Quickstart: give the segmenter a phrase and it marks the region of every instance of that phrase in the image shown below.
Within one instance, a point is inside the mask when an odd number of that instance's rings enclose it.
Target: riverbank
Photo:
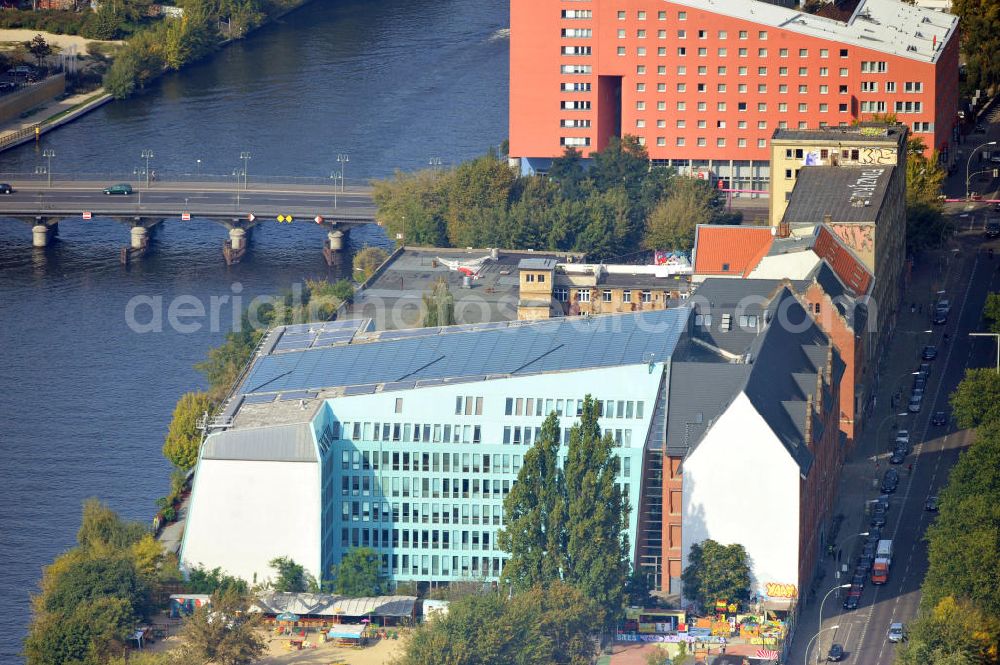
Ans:
[[[77,35],[69,35],[29,29],[0,29],[0,49],[7,47],[13,48],[20,44],[31,41],[36,35],[41,34],[48,44],[59,49],[61,53],[56,55],[80,55],[85,56],[90,55],[90,44],[119,46],[125,42],[121,40],[100,40],[90,39]]]
[[[111,101],[112,96],[101,89],[69,96],[59,100],[52,100],[41,105],[25,117],[13,120],[0,127],[0,152],[7,150],[36,139],[43,134],[62,126]]]

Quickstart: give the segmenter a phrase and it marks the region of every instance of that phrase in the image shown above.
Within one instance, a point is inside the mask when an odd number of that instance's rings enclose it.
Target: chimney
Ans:
[[[790,224],[786,222],[780,222],[777,228],[777,237],[782,238],[788,238],[791,233],[790,228]]]
[[[830,214],[825,214],[824,216],[823,223],[827,225],[831,224],[832,222],[832,215]]]

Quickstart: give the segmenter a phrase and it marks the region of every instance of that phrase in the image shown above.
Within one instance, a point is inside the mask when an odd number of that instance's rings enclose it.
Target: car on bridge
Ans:
[[[0,183],[0,194],[13,194],[15,190],[13,188],[9,183]]]
[[[948,421],[948,417],[945,411],[937,411],[932,418],[932,425],[937,426],[945,426]]]
[[[131,186],[126,183],[118,183],[105,188],[103,191],[105,195],[131,195],[133,191]]]
[[[927,361],[931,361],[936,359],[938,352],[936,347],[932,345],[924,346],[921,356],[923,360]]]
[[[832,662],[838,662],[844,659],[845,653],[842,645],[838,644],[833,644],[830,648],[827,657],[827,661]]]
[[[902,623],[897,622],[890,624],[887,634],[888,641],[895,643],[901,642],[906,640],[906,636],[905,625]]]
[[[927,498],[925,505],[925,510],[929,512],[937,512],[939,508],[939,501],[937,495],[932,495]]]

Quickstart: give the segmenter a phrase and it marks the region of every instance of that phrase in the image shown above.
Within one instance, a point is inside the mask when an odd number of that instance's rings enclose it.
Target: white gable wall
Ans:
[[[277,576],[267,563],[275,557],[288,556],[318,578],[320,573],[320,508],[320,471],[318,463],[201,459],[197,468],[181,554],[181,563],[185,570],[200,564],[209,569],[220,567],[227,573],[252,582],[255,574],[258,583]]]
[[[722,414],[683,464],[683,523],[682,536],[683,566],[688,566],[688,554],[692,545],[710,538],[725,545],[739,543],[746,548],[751,564],[754,590],[770,582],[798,584],[799,522],[799,468],[744,393],[740,393],[726,411]]]

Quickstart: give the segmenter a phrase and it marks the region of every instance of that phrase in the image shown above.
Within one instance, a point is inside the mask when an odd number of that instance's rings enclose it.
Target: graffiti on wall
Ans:
[[[897,164],[897,159],[896,150],[892,148],[870,147],[860,149],[859,154],[858,163],[864,165],[889,164]]]
[[[839,224],[835,223],[828,226],[844,243],[858,255],[870,270],[874,270],[875,238],[875,224]]]

